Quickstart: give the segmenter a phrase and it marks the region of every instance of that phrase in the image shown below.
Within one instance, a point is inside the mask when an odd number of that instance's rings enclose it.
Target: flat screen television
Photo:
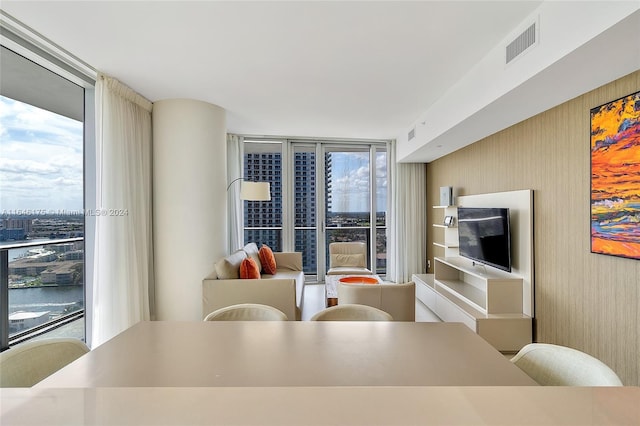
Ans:
[[[463,257],[503,270],[511,272],[511,244],[510,231],[509,208],[484,208],[458,207],[459,254]]]

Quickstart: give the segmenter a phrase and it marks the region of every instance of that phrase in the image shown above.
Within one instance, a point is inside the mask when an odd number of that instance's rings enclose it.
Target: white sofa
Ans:
[[[297,252],[274,252],[277,270],[275,274],[261,274],[261,279],[239,279],[239,267],[243,259],[250,255],[256,261],[257,253],[257,247],[255,243],[250,243],[243,248],[218,261],[215,270],[208,276],[203,279],[203,306],[202,314],[203,318],[208,314],[220,308],[241,303],[254,303],[272,306],[285,313],[289,320],[300,320],[304,288],[304,274],[302,266],[302,254]]]

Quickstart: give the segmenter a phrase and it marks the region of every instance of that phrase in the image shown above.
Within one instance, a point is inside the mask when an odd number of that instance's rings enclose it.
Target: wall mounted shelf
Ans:
[[[416,285],[416,297],[444,321],[461,322],[480,335],[500,351],[515,352],[532,341],[533,310],[533,264],[532,260],[533,240],[533,193],[529,190],[458,197],[458,204],[465,207],[505,207],[510,209],[512,236],[512,273],[506,272],[487,266],[479,266],[468,259],[460,257],[458,251],[458,229],[441,224],[445,214],[457,217],[457,206],[432,206],[444,213],[442,220],[435,218],[433,225],[435,233],[433,245],[440,248],[444,255],[434,257],[434,274],[414,274],[412,278]]]

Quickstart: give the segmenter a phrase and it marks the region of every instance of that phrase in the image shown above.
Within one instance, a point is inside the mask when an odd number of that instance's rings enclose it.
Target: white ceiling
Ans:
[[[543,1],[326,1],[322,2],[302,1],[272,2],[220,1],[27,1],[1,0],[3,10],[98,70],[114,76],[152,101],[173,98],[191,98],[213,103],[227,110],[227,131],[241,134],[319,137],[392,139],[406,132],[422,113],[433,105],[541,5]]]
[[[250,134],[363,138],[394,138],[402,131],[488,51],[539,5],[541,1],[369,2],[241,2],[201,1],[197,2],[159,1],[129,2],[97,1],[3,1],[2,9],[100,71],[113,75],[152,101],[169,98],[193,98],[219,105],[227,110],[228,131]]]

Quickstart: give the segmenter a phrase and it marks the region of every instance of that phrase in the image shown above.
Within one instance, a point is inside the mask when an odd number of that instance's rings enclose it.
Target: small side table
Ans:
[[[377,275],[364,275],[351,274],[347,275],[325,275],[325,289],[326,307],[336,306],[338,303],[337,284],[340,279],[345,277],[358,276],[374,278],[380,283],[382,282],[381,278]]]

